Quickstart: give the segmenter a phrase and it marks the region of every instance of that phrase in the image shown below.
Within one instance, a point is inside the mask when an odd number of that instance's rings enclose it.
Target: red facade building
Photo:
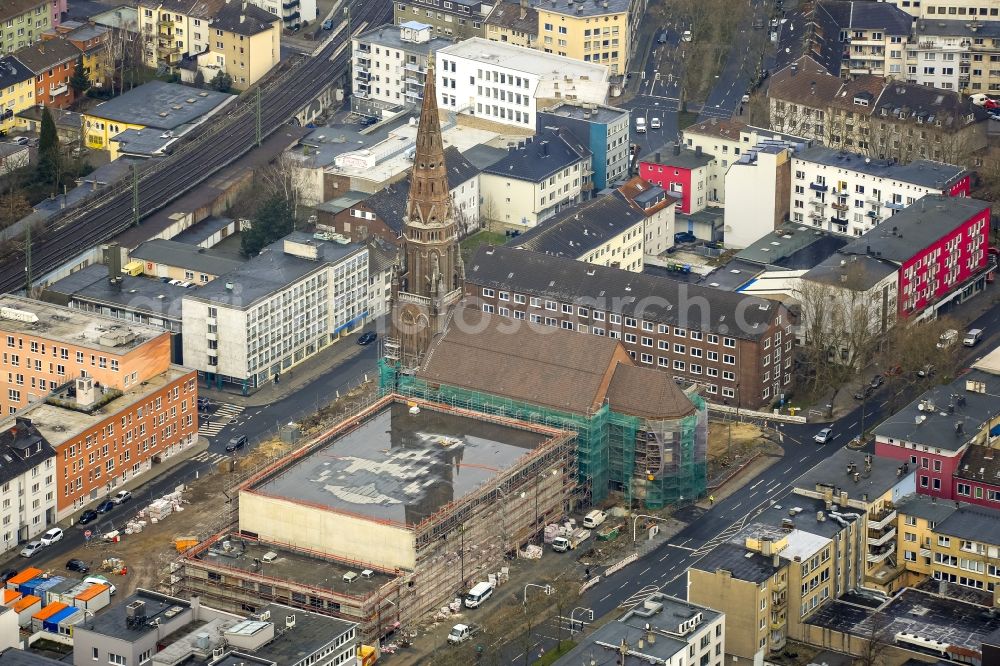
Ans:
[[[694,151],[683,148],[678,144],[668,144],[658,151],[639,159],[639,174],[642,178],[663,188],[670,195],[680,200],[676,211],[685,214],[693,214],[706,208],[707,194],[708,167],[715,157],[703,152],[699,146]]]

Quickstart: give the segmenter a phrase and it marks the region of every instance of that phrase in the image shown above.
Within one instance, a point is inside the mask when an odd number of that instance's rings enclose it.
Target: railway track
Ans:
[[[213,174],[243,156],[256,146],[255,92],[236,101],[240,106],[192,141],[184,144],[172,155],[139,172],[138,205],[139,219],[145,218],[203,182]],[[49,221],[42,236],[32,247],[32,271],[34,275],[43,275],[88,249],[110,240],[134,224],[132,185],[128,182],[111,188],[84,207]],[[342,23],[330,41],[315,57],[302,57],[285,73],[261,88],[261,140],[275,132],[324,89],[342,75],[349,64],[350,48],[348,27]],[[0,269],[0,293],[14,291],[25,287],[25,252],[18,252],[7,257]],[[381,25],[393,11],[390,3],[361,0],[360,8],[352,18],[353,30],[369,25]]]

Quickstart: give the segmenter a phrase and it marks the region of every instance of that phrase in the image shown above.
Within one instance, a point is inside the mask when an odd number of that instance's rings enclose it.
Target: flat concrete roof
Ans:
[[[237,98],[233,95],[154,80],[90,109],[87,115],[114,121],[173,131],[180,126],[194,123],[213,113],[224,104]]]
[[[0,332],[29,335],[112,354],[125,354],[152,339],[164,333],[160,330],[134,323],[125,323],[116,319],[53,304],[11,295],[2,295],[0,299]],[[133,339],[124,344],[105,344],[101,342],[102,337],[128,331],[134,335]],[[14,317],[24,317],[25,321]]]
[[[539,433],[424,408],[417,414],[410,414],[406,404],[396,402],[377,413],[355,429],[319,448],[254,485],[251,490],[264,495],[411,526],[418,524],[448,504],[461,499],[504,472],[530,451],[542,444],[548,438]]]
[[[323,589],[358,595],[373,593],[395,577],[375,570],[370,578],[359,576],[350,583],[344,582],[343,577],[347,572],[361,573],[357,566],[297,551],[288,547],[244,539],[236,533],[219,539],[198,558],[208,563],[281,580],[293,580],[298,583]],[[277,556],[273,561],[263,562],[263,556],[271,552]],[[227,542],[230,549],[224,548]]]
[[[139,312],[180,322],[182,313],[182,299],[189,289],[148,277],[134,277],[122,273],[120,284],[113,285],[109,282],[107,268],[99,264],[92,264],[50,285],[46,291],[53,292],[69,299],[118,306],[124,310]]]
[[[858,499],[865,493],[873,501],[903,481],[905,476],[898,475],[899,461],[871,455],[871,468],[866,470],[866,452],[841,447],[835,453],[801,475],[794,483],[794,487],[808,491],[815,491],[817,485],[821,484],[838,488],[848,492],[850,500]],[[848,470],[849,463],[854,463],[859,479],[856,483]]]
[[[453,56],[542,77],[555,77],[561,80],[565,77],[589,77],[595,81],[605,81],[608,76],[608,67],[595,63],[590,63],[525,47],[473,37],[439,50],[437,54],[439,60],[444,57]]]

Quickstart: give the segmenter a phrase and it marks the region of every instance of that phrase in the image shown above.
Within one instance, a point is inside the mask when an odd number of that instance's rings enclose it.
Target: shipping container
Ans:
[[[13,608],[18,616],[18,622],[21,627],[30,627],[32,616],[41,609],[41,599],[33,595],[29,595],[23,597],[14,604]]]
[[[84,609],[96,612],[110,603],[110,586],[105,584],[92,584],[89,588],[78,594],[75,598],[73,602],[77,608]]]
[[[34,578],[41,576],[44,572],[40,569],[32,567],[29,567],[12,577],[7,582],[6,587],[10,589],[19,589],[20,585]]]
[[[44,622],[54,615],[67,608],[67,605],[61,602],[58,602],[49,604],[34,614],[31,618],[31,630],[35,632],[43,630],[43,626]]]

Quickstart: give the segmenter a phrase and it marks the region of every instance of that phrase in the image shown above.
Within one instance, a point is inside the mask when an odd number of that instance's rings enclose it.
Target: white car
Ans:
[[[832,428],[824,428],[815,435],[814,439],[817,443],[824,444],[832,440],[833,436]]]
[[[659,117],[655,117],[650,120],[650,129],[660,129],[662,125],[661,126],[661,121]]]
[[[20,556],[25,557],[31,557],[40,550],[44,547],[41,542],[37,541],[32,541],[25,546],[20,552]]]
[[[682,34],[682,41],[686,42],[690,42],[694,39],[693,38],[691,31],[687,30],[685,30]]]
[[[129,500],[132,498],[132,493],[127,490],[122,490],[117,493],[111,500],[117,505]]]
[[[63,529],[56,527],[47,531],[41,536],[40,541],[43,546],[48,546],[60,541],[63,537]]]
[[[12,142],[18,145],[24,146],[30,144],[30,138],[22,136],[18,136],[13,139]]]
[[[86,583],[99,584],[103,584],[108,586],[110,595],[115,595],[116,591],[116,586],[103,576],[96,575],[84,578],[83,582]]]
[[[641,117],[637,117],[635,123],[635,129],[637,133],[646,133],[646,123],[645,118]]]

